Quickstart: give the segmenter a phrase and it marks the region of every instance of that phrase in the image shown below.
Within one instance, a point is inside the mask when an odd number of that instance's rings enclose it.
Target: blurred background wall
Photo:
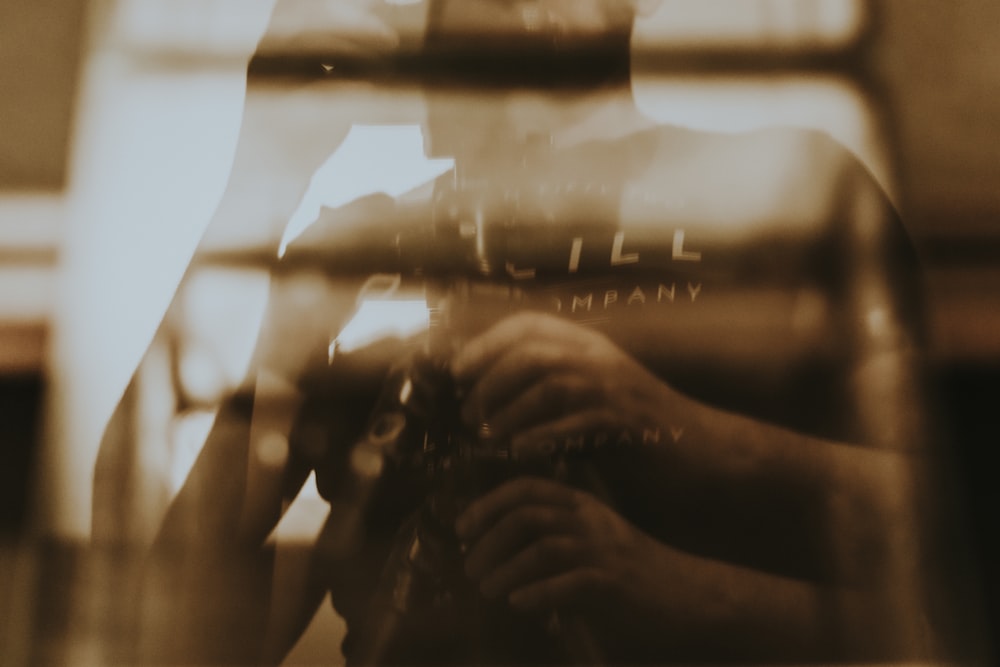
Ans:
[[[35,571],[16,548],[32,524],[69,539],[86,539],[93,446],[61,448],[58,443],[95,441],[148,342],[225,185],[239,127],[246,61],[265,25],[272,2],[209,3],[221,17],[236,11],[241,20],[126,26],[111,0],[39,0],[3,3],[0,12],[0,194],[0,434],[0,646],[25,646],[11,638],[32,623],[13,602]],[[995,45],[1000,26],[1000,4],[993,0],[879,0],[870,4],[874,22],[864,50],[867,80],[886,107],[888,136],[904,219],[924,261],[932,322],[933,353],[946,429],[957,454],[967,515],[982,566],[993,635],[1000,635],[1000,532],[995,526],[1000,500],[996,477],[1000,395],[1000,50]],[[208,61],[175,59],[169,67],[120,59],[121,34],[139,35],[141,40],[181,40],[210,52]],[[45,406],[64,416],[58,428],[43,427]],[[71,400],[85,390],[89,378],[98,378],[88,404]],[[107,239],[98,253],[82,241],[90,237]],[[47,504],[31,504],[39,488]],[[101,154],[100,170],[89,160]],[[28,522],[33,511],[44,523]]]
[[[880,14],[880,31],[872,47],[876,70],[885,86],[894,123],[894,137],[904,197],[904,219],[920,250],[926,271],[942,406],[959,463],[970,524],[984,571],[985,596],[994,646],[1000,634],[1000,531],[996,519],[1000,510],[1000,488],[995,477],[1000,461],[1000,418],[995,407],[1000,405],[1000,49],[995,45],[1000,28],[1000,3],[984,0],[941,3],[930,0],[883,0],[875,5]]]

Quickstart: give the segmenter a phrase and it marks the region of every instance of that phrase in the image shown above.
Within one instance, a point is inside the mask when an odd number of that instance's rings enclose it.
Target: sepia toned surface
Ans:
[[[208,28],[227,8],[185,9],[135,2],[99,6],[105,48],[95,56],[71,212],[60,268],[67,271],[51,365],[55,382],[36,524],[58,539],[16,554],[7,635],[24,663],[235,662],[280,658],[299,637],[325,589],[334,593],[286,663],[338,663],[346,618],[353,662],[690,661],[962,660],[979,655],[983,617],[972,542],[960,530],[943,538],[936,522],[959,525],[965,496],[940,469],[948,406],[930,399],[926,360],[990,358],[989,315],[961,316],[990,294],[989,262],[937,261],[924,270],[927,293],[890,204],[899,210],[921,256],[940,258],[941,228],[909,221],[913,168],[900,163],[893,106],[870,86],[858,49],[870,30],[891,30],[853,3],[743,3],[739,11],[669,2],[643,5],[631,40],[632,72],[606,60],[622,44],[602,41],[602,20],[630,23],[630,7],[509,4],[397,3],[278,4],[268,22],[266,2],[217,33]],[[743,575],[698,575],[701,557],[776,577],[733,624],[698,620],[708,592],[668,595],[679,617],[641,630],[646,622],[673,614],[667,606],[623,630],[606,613],[632,619],[624,602],[546,639],[502,613],[456,619],[434,594],[382,649],[361,609],[378,599],[402,516],[428,498],[462,507],[490,492],[478,451],[516,451],[520,418],[489,418],[490,437],[455,421],[448,392],[410,415],[400,452],[424,443],[420,461],[390,448],[373,459],[363,434],[387,369],[419,348],[450,365],[499,322],[521,374],[543,372],[531,351],[565,355],[556,377],[565,393],[569,367],[586,379],[619,376],[620,388],[601,395],[616,417],[531,442],[571,467],[513,467],[501,476],[530,474],[577,486],[690,561],[645,568],[655,581],[717,581],[739,603]],[[824,623],[774,624],[789,580],[858,592],[865,614],[847,598],[822,604]],[[270,532],[274,555],[257,563],[233,551],[220,562],[212,544],[238,534],[262,542]],[[628,421],[641,400],[626,386],[655,375],[655,424]],[[570,396],[536,402],[527,413],[542,424],[591,401]],[[357,511],[377,517],[360,543],[337,520]],[[773,462],[721,487],[742,455]],[[318,471],[290,507],[286,476]],[[645,370],[607,373],[617,349]],[[629,447],[676,457],[663,472]],[[31,301],[12,301],[26,322],[44,318]],[[141,155],[158,155],[151,180],[134,169]],[[347,493],[374,473],[378,493]],[[924,338],[917,301],[930,305],[929,338]],[[786,438],[798,444],[793,457],[768,449]],[[881,555],[860,566],[852,551],[865,546]],[[246,58],[268,25],[244,84]],[[652,633],[665,643],[645,654],[639,649]],[[468,605],[468,582],[447,592]],[[476,397],[475,376],[453,371]],[[455,510],[434,510],[435,521],[453,522]],[[341,434],[317,446],[314,429]],[[157,534],[153,568],[142,565]],[[216,449],[203,445],[214,420]],[[943,543],[955,560],[934,561]]]

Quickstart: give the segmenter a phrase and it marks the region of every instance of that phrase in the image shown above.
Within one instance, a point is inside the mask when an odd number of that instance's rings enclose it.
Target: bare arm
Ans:
[[[254,361],[245,381],[220,407],[207,440],[184,485],[168,507],[148,556],[136,609],[137,649],[142,662],[195,663],[277,663],[294,643],[312,615],[324,592],[312,569],[311,545],[279,545],[277,556],[274,545],[265,542],[307,476],[310,468],[282,447],[298,411],[299,393],[289,380],[309,365],[316,347],[322,347],[330,332],[324,328],[349,313],[348,298],[329,300],[329,290],[302,290],[296,285],[275,285]],[[127,458],[136,446],[132,395],[134,387],[119,406],[105,434],[96,483],[95,536],[108,533],[115,520],[114,498],[128,502],[118,490],[134,478],[114,463]],[[323,317],[304,318],[297,308],[323,313]]]
[[[735,530],[745,521],[765,531],[748,536],[757,541],[792,531],[827,531],[841,541],[857,545],[857,552],[838,571],[838,580],[857,580],[872,564],[864,540],[875,539],[893,518],[892,493],[906,473],[908,459],[897,454],[817,439],[702,404],[672,389],[598,333],[547,315],[526,313],[505,320],[465,347],[453,365],[459,381],[470,387],[463,415],[471,426],[485,421],[498,439],[509,438],[515,455],[530,458],[586,433],[630,433],[630,444],[611,453],[630,462],[626,470],[634,495],[669,517],[680,503],[686,508],[697,507],[703,523],[719,521]],[[831,543],[811,545],[813,555],[826,552]],[[683,523],[672,523],[675,530],[685,531]],[[612,436],[607,448],[617,447]]]
[[[598,589],[608,582],[615,596],[628,598],[625,630],[645,628],[645,645],[669,655],[706,646],[713,632],[738,655],[775,659],[883,657],[913,650],[898,631],[893,587],[899,584],[894,538],[912,517],[905,493],[915,481],[914,459],[904,455],[816,439],[701,404],[673,390],[599,334],[550,316],[527,313],[507,319],[467,345],[454,361],[453,372],[468,389],[463,416],[471,424],[486,422],[497,439],[510,438],[514,455],[527,458],[549,453],[551,446],[589,432],[632,433],[635,445],[619,452],[627,458],[628,493],[650,505],[668,526],[655,540],[607,514],[612,510],[570,494],[570,515],[553,516],[550,498],[505,501],[489,494],[465,521],[473,573],[494,594],[511,594],[527,586],[541,586],[533,605],[559,605],[593,586],[596,562]],[[762,547],[770,552],[792,549],[791,572],[780,559],[762,562],[754,551]],[[662,443],[641,445],[643,432],[671,434]],[[551,532],[567,531],[577,541],[544,543]],[[798,560],[810,558],[809,577],[800,576]],[[614,527],[593,530],[593,515]],[[641,620],[660,617],[671,621],[659,625]]]
[[[604,648],[610,662],[716,661],[720,660],[763,661],[899,658],[887,645],[885,611],[878,595],[849,587],[821,586],[720,561],[695,556],[649,538],[593,496],[545,479],[521,478],[497,488],[470,506],[457,522],[458,535],[469,545],[465,568],[487,597],[506,597],[513,608],[527,614],[544,614],[555,610],[586,619],[588,628]]]

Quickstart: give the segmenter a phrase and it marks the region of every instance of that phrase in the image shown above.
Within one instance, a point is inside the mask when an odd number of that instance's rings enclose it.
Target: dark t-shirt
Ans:
[[[862,441],[852,386],[853,360],[865,344],[858,332],[857,274],[875,272],[892,292],[889,317],[920,338],[915,263],[903,230],[872,178],[848,153],[824,135],[798,130],[768,130],[737,136],[712,135],[673,128],[654,128],[618,140],[592,142],[561,150],[531,151],[513,159],[465,165],[439,179],[429,203],[391,205],[392,214],[364,226],[345,228],[337,210],[328,210],[287,252],[329,253],[332,272],[370,266],[373,273],[401,273],[407,283],[424,283],[431,309],[447,303],[446,317],[433,319],[430,337],[459,343],[518,309],[540,310],[601,331],[671,386],[705,403],[804,433],[847,442]],[[367,505],[364,547],[324,569],[334,604],[348,624],[343,650],[349,662],[360,661],[373,632],[392,626],[386,662],[434,663],[543,663],[579,660],[569,630],[552,631],[551,618],[519,617],[462,589],[451,601],[397,615],[385,599],[406,556],[392,553],[408,544],[429,486],[402,473],[390,474]],[[712,514],[715,507],[739,508],[739,502],[719,505],[690,479],[657,480],[635,455],[634,445],[667,445],[681,433],[592,433],[560,447],[578,451],[570,481],[594,489],[630,521],[656,538],[689,551],[803,579],[822,579],[825,546],[814,542],[806,525],[798,536]],[[386,369],[352,368],[350,359],[333,363],[324,389],[312,395],[309,411],[330,423],[332,447],[316,470],[320,492],[335,504],[343,501],[349,447],[363,431],[382,387]],[[651,506],[641,489],[668,482],[676,491],[677,506]],[[788,498],[749,498],[759,516],[761,506],[780,513]],[[742,525],[721,535],[715,524]]]

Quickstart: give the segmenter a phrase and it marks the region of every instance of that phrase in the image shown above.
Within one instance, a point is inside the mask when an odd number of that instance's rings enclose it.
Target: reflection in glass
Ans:
[[[938,516],[928,511],[936,465],[922,374],[923,322],[913,257],[888,195],[893,179],[872,104],[840,73],[817,77],[760,74],[733,79],[631,74],[632,50],[851,48],[862,14],[856,3],[773,3],[744,3],[716,22],[711,4],[664,3],[633,23],[639,2],[279,3],[249,77],[242,132],[226,195],[102,442],[93,494],[95,544],[125,545],[124,566],[99,573],[133,595],[104,598],[119,627],[92,645],[108,661],[235,664],[283,659],[319,609],[336,611],[344,625],[327,637],[324,657],[354,664],[926,661],[950,656],[947,589],[953,569],[938,565]],[[816,90],[831,101],[817,120]]]

